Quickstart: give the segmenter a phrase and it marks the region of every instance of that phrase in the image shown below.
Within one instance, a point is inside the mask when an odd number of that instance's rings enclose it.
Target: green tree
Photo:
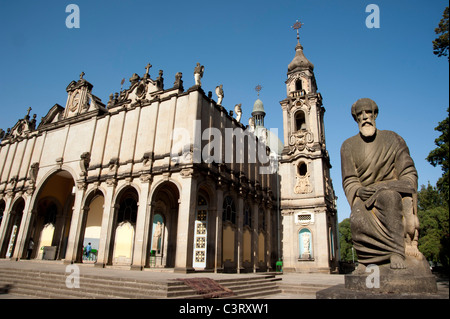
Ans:
[[[423,184],[418,194],[418,215],[420,224],[419,237],[419,250],[423,253],[427,260],[435,262],[439,262],[444,265],[442,266],[449,267],[449,218],[448,203],[438,188],[432,186],[428,183],[426,188]]]
[[[341,261],[353,262],[353,257],[356,262],[357,258],[356,253],[352,254],[352,247],[353,247],[351,231],[350,224],[350,220],[351,219],[347,218],[340,223],[339,223],[338,227],[340,236],[339,235],[340,253]]]
[[[448,133],[449,125],[449,117],[448,117],[439,123],[435,130],[441,132],[441,134],[435,141],[437,148],[431,151],[426,159],[434,166],[440,165],[443,172],[442,176],[437,182],[437,187],[441,193],[442,193],[448,204],[449,202],[449,159],[448,161],[449,153],[449,137]],[[449,108],[447,108],[447,113],[449,112]]]
[[[443,17],[440,21],[440,22],[437,28],[435,28],[435,33],[440,36],[433,41],[433,50],[434,54],[440,57],[441,56],[448,56],[449,42],[449,6],[444,9]]]

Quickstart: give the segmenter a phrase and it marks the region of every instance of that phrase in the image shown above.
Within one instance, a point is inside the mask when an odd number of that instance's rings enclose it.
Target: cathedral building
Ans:
[[[176,271],[253,272],[275,269],[275,262],[282,260],[285,271],[334,271],[338,260],[335,197],[329,173],[331,166],[325,146],[322,99],[317,90],[312,64],[304,57],[302,47],[298,43],[294,59],[288,67],[287,98],[282,103],[285,146],[275,134],[264,127],[265,110],[261,99],[256,100],[248,126],[241,123],[241,107],[236,105],[234,114],[222,106],[223,86],[216,87],[217,101],[203,91],[201,79],[205,68],[198,63],[194,70],[194,85],[185,90],[181,73],[176,73],[173,85],[167,89],[161,70],[155,80],[150,77],[150,63],[142,75],[133,74],[128,89],[110,95],[106,104],[92,93],[93,85],[84,78],[84,72],[67,86],[67,100],[64,106],[55,104],[39,122],[28,113],[7,131],[0,130],[0,258],[18,260],[27,258],[92,263],[99,267],[120,266],[141,270],[145,268],[172,268]],[[88,244],[93,250],[86,254]]]

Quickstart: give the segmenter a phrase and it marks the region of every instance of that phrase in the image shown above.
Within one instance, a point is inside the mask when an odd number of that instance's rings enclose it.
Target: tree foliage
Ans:
[[[429,261],[438,262],[442,264],[445,268],[449,266],[449,218],[448,203],[439,189],[428,184],[426,188],[423,184],[418,194],[418,215],[420,224],[419,239],[419,249]]]
[[[342,262],[343,261],[352,262],[354,257],[355,262],[357,259],[356,253],[352,254],[352,245],[353,247],[352,238],[350,224],[350,219],[346,218],[338,225],[339,231],[340,257]]]
[[[448,56],[449,44],[449,7],[446,7],[444,11],[442,19],[441,19],[437,28],[435,28],[435,32],[438,36],[433,42],[433,51],[435,55],[439,56]]]
[[[449,117],[448,117],[439,123],[435,130],[441,132],[441,135],[434,141],[437,147],[428,154],[427,160],[434,166],[440,165],[443,172],[442,176],[437,183],[437,187],[441,193],[442,193],[448,204],[449,202],[449,144],[449,137],[448,133],[449,125]],[[447,113],[449,112],[449,108],[447,108]]]

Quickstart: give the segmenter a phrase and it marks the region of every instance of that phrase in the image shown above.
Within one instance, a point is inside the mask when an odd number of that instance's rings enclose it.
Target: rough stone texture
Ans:
[[[382,293],[375,291],[359,291],[347,289],[342,285],[338,285],[316,292],[316,299],[448,299],[450,295],[441,293]]]
[[[374,269],[364,267],[359,267],[352,273],[345,276],[345,288],[349,290],[382,293],[437,293],[437,288],[436,281],[430,270],[426,260],[420,260],[408,256],[405,261],[408,268],[402,269],[392,269],[389,264],[385,264],[378,267],[379,271],[379,288],[372,287],[374,282],[370,276],[375,276]]]

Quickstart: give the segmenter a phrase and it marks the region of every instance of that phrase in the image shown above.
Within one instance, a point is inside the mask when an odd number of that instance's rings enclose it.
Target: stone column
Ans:
[[[24,248],[27,243],[26,241],[32,215],[31,204],[32,195],[26,197],[25,204],[20,225],[19,231],[17,235],[17,241],[15,250],[13,253],[12,258],[18,260],[21,258],[24,250]]]
[[[258,263],[258,250],[259,228],[259,217],[258,219],[259,208],[257,203],[255,203],[251,206],[253,206],[253,213],[252,211],[253,216],[252,221],[252,245],[253,249],[252,253],[253,267],[253,272],[257,272],[259,268]]]
[[[237,264],[237,273],[240,273],[243,268],[243,218],[244,200],[242,196],[238,194],[237,207],[237,230],[235,238],[236,238],[235,243],[235,260],[237,261],[236,266]]]
[[[151,227],[150,222],[149,192],[150,186],[150,179],[148,178],[141,177],[141,183],[140,185],[141,193],[139,196],[139,202],[136,225],[136,229],[134,245],[133,259],[131,269],[136,270],[141,270],[145,265],[146,254],[148,245],[149,228]]]
[[[192,267],[193,247],[193,238],[196,203],[197,194],[196,189],[197,183],[196,179],[193,175],[193,169],[184,169],[181,173],[181,186],[180,203],[178,213],[177,238],[176,245],[175,272],[187,272],[194,269]]]
[[[271,257],[272,243],[271,245],[272,239],[272,234],[271,229],[272,225],[271,216],[271,206],[268,206],[270,207],[265,209],[266,219],[266,232],[265,241],[266,245],[265,250],[266,254],[265,254],[267,269],[269,272],[271,269]]]
[[[110,243],[112,231],[112,227],[114,215],[115,208],[113,202],[114,194],[116,187],[116,183],[108,183],[106,189],[106,193],[104,199],[104,204],[102,218],[99,247],[96,266],[103,267],[107,264],[109,255],[109,250],[111,243]]]
[[[298,243],[298,234],[296,230],[294,219],[294,212],[291,210],[285,210],[287,209],[281,211],[282,219],[283,238],[282,241],[283,263],[283,272],[295,272],[295,265],[297,264],[297,260],[299,256]],[[294,249],[297,248],[297,251]]]
[[[72,262],[76,261],[77,253],[78,248],[81,235],[81,229],[83,218],[87,210],[82,207],[82,201],[83,201],[86,188],[85,183],[77,185],[75,194],[75,198],[69,234],[66,253],[64,260],[66,262]]]
[[[6,196],[6,198],[2,198],[5,200],[5,209],[3,213],[3,217],[2,222],[0,226],[0,253],[1,253],[3,245],[6,243],[4,242],[10,240],[5,238],[7,229],[7,225],[9,224],[11,217],[11,213],[10,208],[11,210],[12,197],[10,196]]]
[[[216,191],[216,207],[215,226],[216,230],[215,231],[215,259],[214,272],[216,273],[223,270],[222,261],[222,234],[223,230],[222,226],[223,204],[223,189],[219,186]]]

